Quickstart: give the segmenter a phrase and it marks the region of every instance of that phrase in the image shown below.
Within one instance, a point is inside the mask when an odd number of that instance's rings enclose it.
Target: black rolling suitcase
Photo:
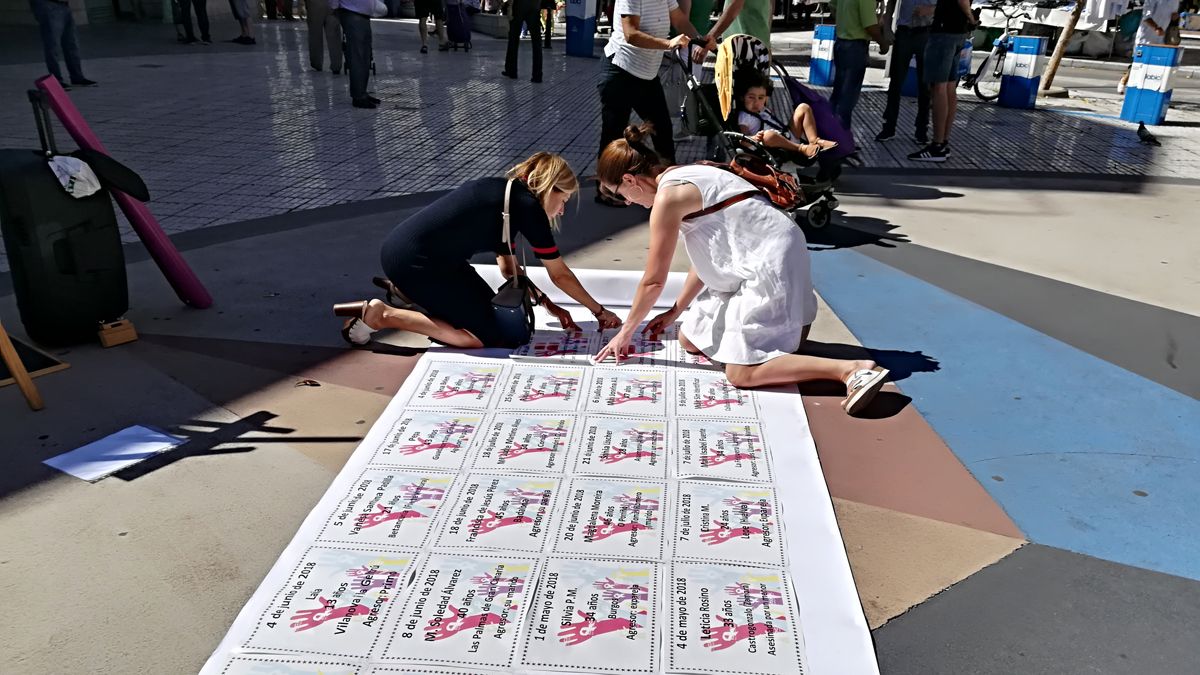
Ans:
[[[45,345],[60,346],[96,340],[99,323],[121,318],[128,309],[128,292],[124,256],[115,214],[107,189],[78,200],[66,192],[47,163],[48,155],[56,152],[46,110],[38,92],[30,92],[44,151],[0,149],[0,223],[21,319],[30,338]]]

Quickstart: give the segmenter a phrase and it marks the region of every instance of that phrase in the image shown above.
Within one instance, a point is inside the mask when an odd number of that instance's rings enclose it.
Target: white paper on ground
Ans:
[[[182,444],[185,439],[139,425],[129,427],[104,438],[66,453],[44,460],[45,464],[83,480],[93,482]]]
[[[481,675],[488,673],[530,674],[595,672],[583,670],[561,649],[566,643],[558,643],[559,651],[535,665],[522,662],[529,632],[537,628],[533,621],[539,616],[532,595],[522,599],[527,613],[519,619],[525,624],[516,627],[516,648],[512,664],[496,666],[490,657],[476,660],[490,665],[462,665],[459,649],[449,650],[457,661],[438,661],[436,666],[423,667],[412,662],[382,660],[387,638],[407,632],[402,606],[413,607],[420,597],[416,573],[426,556],[534,559],[547,566],[564,557],[580,560],[590,565],[648,566],[656,570],[662,588],[655,588],[657,614],[647,609],[656,622],[659,645],[653,672],[664,673],[668,670],[666,641],[671,638],[669,602],[674,599],[669,567],[673,564],[717,568],[732,568],[741,576],[782,574],[784,587],[790,580],[797,610],[785,615],[799,633],[795,644],[803,644],[803,672],[807,675],[878,675],[873,649],[834,516],[831,501],[823,478],[800,398],[793,392],[757,391],[753,399],[759,420],[742,420],[736,415],[693,413],[678,417],[674,395],[675,382],[671,370],[645,366],[615,366],[611,364],[589,369],[591,378],[597,371],[616,371],[616,376],[634,375],[640,378],[652,373],[664,375],[662,393],[652,404],[654,417],[647,416],[651,411],[631,412],[613,411],[608,405],[599,405],[601,412],[594,411],[589,386],[588,397],[576,411],[540,411],[546,423],[538,425],[549,432],[557,428],[556,418],[570,427],[564,464],[547,464],[545,472],[531,473],[518,464],[493,466],[479,460],[479,452],[494,421],[502,415],[521,414],[525,409],[502,411],[499,400],[512,372],[525,364],[511,360],[507,351],[490,350],[462,353],[451,350],[435,350],[425,357],[377,421],[325,495],[321,498],[255,594],[245,606],[203,670],[204,675],[220,674],[231,656],[253,656],[254,651],[263,651],[263,647],[244,646],[248,635],[257,630],[262,617],[278,613],[285,625],[296,620],[294,607],[281,612],[272,598],[297,584],[292,574],[315,544],[324,548],[335,545],[315,543],[317,534],[335,512],[346,509],[345,502],[367,470],[373,468],[394,468],[400,447],[410,445],[439,445],[443,442],[456,446],[442,449],[454,459],[407,467],[435,474],[439,472],[458,472],[453,487],[445,495],[445,506],[438,509],[423,551],[409,567],[409,571],[396,593],[383,602],[371,601],[370,607],[379,606],[374,616],[383,620],[382,634],[370,654],[347,659],[361,669],[359,675],[438,675],[465,672]],[[472,548],[439,548],[435,541],[451,526],[454,519],[461,517],[460,527],[480,518],[479,507],[483,505],[491,479],[481,480],[485,476],[528,482],[532,489],[519,488],[528,498],[517,497],[517,506],[524,500],[525,518],[534,517],[529,508],[547,509],[552,521],[564,512],[568,498],[567,490],[573,481],[592,480],[637,484],[666,483],[667,493],[664,505],[673,521],[677,521],[675,489],[679,486],[708,500],[710,490],[694,487],[697,483],[715,485],[747,495],[753,491],[775,490],[776,523],[784,530],[784,567],[748,567],[745,560],[723,562],[706,556],[689,560],[679,555],[671,562],[655,562],[647,560],[608,560],[571,554],[565,556],[553,554],[550,538],[558,536],[558,532],[548,532],[557,524],[549,523],[535,532],[530,523],[514,523],[514,528],[525,528],[526,538],[542,539],[540,553],[511,549],[507,542],[496,551],[484,546]],[[768,465],[778,484],[745,482],[739,485],[719,481],[746,480],[745,474],[705,476],[703,470],[708,467],[680,469],[671,447],[678,437],[676,427],[682,420],[689,428],[709,420],[727,421],[739,428],[732,433],[741,434],[749,421],[761,426],[746,433],[761,432],[761,441],[771,454]],[[632,443],[619,443],[610,435],[611,442],[635,453],[641,448],[655,453],[666,453],[651,471],[643,472],[641,467],[625,476],[595,471],[595,464],[582,464],[580,453],[587,441],[584,428],[594,426],[592,419],[615,419],[629,421],[629,427],[610,428],[615,434],[635,428],[642,436],[630,436]],[[577,271],[584,285],[606,304],[615,305],[614,299],[631,297],[641,273],[620,273]],[[386,551],[387,555],[373,554],[373,564],[382,566],[383,561],[404,561],[412,558],[412,553],[396,545],[376,544],[365,548]],[[344,659],[305,653],[309,640],[308,631],[291,635],[292,651],[300,651],[303,660],[340,661]],[[335,604],[334,609],[343,608],[351,619],[354,632],[366,636],[371,627],[357,624],[371,618],[370,610],[346,610],[344,605]],[[527,433],[517,432],[532,442],[517,441],[531,447],[534,442],[550,448],[562,433]],[[454,513],[449,505],[458,502],[473,484],[475,493],[471,498],[476,513]],[[451,415],[450,419],[423,419],[406,429],[400,423],[404,417],[434,411]],[[547,625],[548,634],[559,640],[558,632],[566,628],[559,617]],[[668,289],[662,301],[669,305],[683,275],[673,275],[674,290]],[[430,592],[431,612],[441,602],[444,588]],[[430,433],[438,423],[457,425],[436,438]],[[540,483],[551,483],[551,506],[547,507]],[[580,320],[591,317],[584,309],[565,305]],[[392,648],[392,658],[411,656],[410,651]],[[539,319],[542,329],[549,328],[550,321],[539,309]],[[668,540],[663,554],[668,558],[673,554],[674,541]],[[705,365],[689,361],[684,367],[689,372]],[[611,612],[597,607],[597,616],[606,620]],[[745,466],[735,468],[753,477],[753,470]],[[665,440],[660,447],[654,434],[657,429]],[[748,438],[730,439],[731,443],[752,443]],[[349,554],[358,554],[364,550],[346,546]],[[618,606],[617,619],[630,608]],[[435,398],[431,394],[441,391],[451,395]],[[426,628],[433,617],[422,614]],[[319,613],[319,593],[312,603]],[[667,336],[668,352],[676,347]],[[373,568],[367,564],[367,572],[359,568],[360,578]],[[713,659],[707,666],[715,667],[721,659]],[[472,648],[468,644],[464,653],[470,658]],[[485,544],[489,534],[475,539]],[[439,375],[431,377],[430,368],[439,370]],[[463,415],[473,415],[477,419],[463,420]],[[372,585],[379,573],[370,573]],[[503,492],[517,488],[505,484]],[[721,494],[717,502],[733,496]],[[732,652],[737,647],[732,646],[720,651]],[[515,515],[511,502],[505,507]],[[278,653],[271,658],[285,658],[284,654]],[[434,453],[433,448],[417,454]],[[700,479],[679,481],[680,477]],[[354,512],[361,515],[362,509],[356,507]],[[345,591],[353,598],[355,590]],[[790,672],[799,672],[798,664]],[[664,465],[666,474],[658,473]],[[707,640],[714,639],[711,630]],[[501,506],[493,497],[492,504]],[[679,358],[686,358],[680,349]],[[730,545],[726,542],[714,548]],[[385,496],[385,504],[392,498]]]

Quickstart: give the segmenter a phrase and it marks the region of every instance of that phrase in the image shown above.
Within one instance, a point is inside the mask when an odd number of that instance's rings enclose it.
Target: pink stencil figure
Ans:
[[[665,348],[665,344],[660,341],[647,341],[643,342],[634,342],[631,347],[631,351],[627,357],[631,359],[642,358],[653,358],[662,354]]]
[[[753,535],[763,534],[764,530],[756,527],[742,526],[731,528],[728,523],[714,520],[712,524],[718,527],[715,529],[700,533],[700,539],[705,543],[711,546],[718,545],[737,538],[746,537]]]
[[[765,606],[784,605],[784,599],[782,593],[778,591],[764,591],[758,588],[751,588],[749,584],[733,584],[726,587],[725,592],[729,595],[735,597],[739,606],[754,609]]]
[[[312,629],[330,621],[336,621],[349,616],[370,614],[370,608],[362,604],[337,607],[322,596],[317,599],[321,604],[320,608],[300,610],[292,616],[290,627],[296,632]]]
[[[527,505],[535,503],[545,506],[549,504],[550,495],[547,493],[522,490],[514,488],[506,491],[506,495],[513,498],[523,505]]]
[[[480,517],[471,521],[469,526],[470,530],[481,536],[508,526],[528,524],[533,522],[533,518],[526,516],[516,516],[502,517],[491,511],[487,511],[490,517]]]
[[[498,578],[488,572],[471,578],[471,582],[476,585],[477,589],[486,596],[490,594],[499,595],[506,595],[510,590],[515,594],[520,594],[524,591],[525,580],[519,577],[507,578]]]
[[[601,516],[597,518],[597,525],[584,525],[583,532],[586,541],[599,541],[620,534],[635,531],[651,530],[653,526],[639,522],[615,523],[610,519]],[[658,519],[650,518],[651,523]]]
[[[475,430],[475,426],[471,424],[461,423],[453,421],[439,423],[433,428],[437,431],[449,436],[460,435],[458,434],[467,435],[472,434]]]
[[[626,460],[649,459],[653,459],[657,457],[658,453],[653,450],[639,450],[633,451],[616,446],[611,446],[608,452],[603,454],[600,458],[600,461],[607,464],[615,464]]]
[[[404,455],[414,455],[433,450],[459,450],[461,447],[458,443],[450,442],[433,443],[428,440],[417,436],[417,443],[400,445],[398,452]]]
[[[530,391],[520,396],[520,400],[528,402],[552,398],[568,398],[573,394],[572,390],[560,391],[553,391],[549,392],[539,389],[531,389]]]
[[[612,399],[612,404],[617,405],[629,402],[641,401],[656,402],[659,398],[659,391],[662,386],[662,382],[656,379],[649,379],[635,378],[626,382],[637,393],[632,395],[624,392],[619,394]]]
[[[557,447],[530,447],[529,445],[518,443],[514,443],[512,447],[502,449],[499,453],[500,459],[513,459],[522,455],[540,453],[551,453],[557,451]]]
[[[372,513],[367,513],[356,516],[355,522],[363,529],[374,527],[389,522],[398,520],[427,518],[428,516],[418,511],[412,510],[399,510],[395,511],[381,504],[376,504],[377,511]]]
[[[551,437],[557,439],[566,438],[569,434],[569,429],[558,427],[545,426],[539,424],[528,427],[528,430],[532,433],[540,435],[544,437]]]
[[[626,584],[615,581],[608,577],[603,580],[594,581],[593,585],[596,589],[604,591],[629,591],[633,589],[636,584]]]
[[[462,395],[481,395],[486,393],[486,389],[494,385],[496,376],[492,373],[477,373],[473,371],[463,374],[465,389],[457,386],[447,386],[433,393],[432,397],[436,399],[444,399]]]
[[[407,502],[413,505],[422,501],[441,501],[445,495],[445,489],[436,487],[424,486],[414,483],[401,487],[400,492]]]
[[[734,507],[736,513],[751,516],[765,516],[769,517],[773,515],[773,506],[768,502],[764,500],[756,501],[750,501],[735,497],[731,497],[723,500],[724,504]]]
[[[355,584],[360,588],[372,589],[379,588],[391,589],[395,587],[400,572],[378,568],[374,568],[364,565],[358,568],[352,568],[346,572],[348,577],[355,580],[361,579],[364,580]]]
[[[660,507],[660,500],[644,497],[639,500],[635,495],[623,494],[613,497],[613,501],[619,505],[635,511],[657,511]]]
[[[712,637],[704,641],[703,645],[712,651],[718,651],[726,649],[743,640],[747,639],[751,636],[761,636],[781,632],[785,629],[775,625],[758,622],[747,625],[740,625],[726,619],[724,628],[712,632]],[[786,622],[786,616],[775,617],[776,622]]]
[[[657,447],[665,437],[661,430],[627,429],[622,433],[638,445],[648,444]]]
[[[572,646],[586,641],[596,636],[617,631],[627,631],[632,628],[640,628],[644,627],[628,618],[602,619],[598,621],[582,611],[578,611],[581,621],[561,626],[558,635],[561,642]],[[646,615],[646,611],[638,611],[638,615]]]
[[[753,449],[746,451],[740,451],[727,453],[716,449],[712,449],[708,452],[700,457],[700,464],[704,467],[708,467],[720,465],[725,463],[743,461],[749,461],[758,459],[757,451]]]
[[[608,601],[625,602],[631,601],[635,598],[640,602],[648,602],[649,598],[648,588],[635,585],[627,589],[613,589],[605,590],[602,594],[603,599]]]
[[[439,615],[430,619],[425,634],[435,640],[447,639],[465,630],[473,630],[480,627],[490,625],[504,625],[511,622],[502,616],[491,612],[465,616],[459,616],[460,611],[452,605],[447,606],[448,616]],[[512,608],[516,608],[515,604]]]
[[[761,438],[756,434],[739,432],[726,431],[720,433],[720,437],[732,444],[736,447],[742,444],[746,444],[752,447],[761,442]]]

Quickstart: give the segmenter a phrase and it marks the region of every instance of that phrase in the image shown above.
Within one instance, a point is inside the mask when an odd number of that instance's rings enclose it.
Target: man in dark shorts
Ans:
[[[933,141],[920,150],[908,155],[909,160],[928,162],[944,162],[950,154],[949,137],[957,107],[957,98],[955,90],[959,77],[959,62],[964,43],[976,24],[969,0],[937,0],[936,6],[925,53],[925,67],[926,83],[930,86],[933,118]]]
[[[442,0],[415,0],[414,4],[416,13],[419,20],[418,24],[421,44],[420,52],[424,54],[428,53],[428,35],[427,20],[431,15],[434,19],[435,30],[439,40],[439,51],[449,51],[449,46],[445,26],[445,8]]]

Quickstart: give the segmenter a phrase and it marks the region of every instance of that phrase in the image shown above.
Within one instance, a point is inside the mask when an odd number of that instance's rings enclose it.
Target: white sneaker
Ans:
[[[847,397],[841,404],[846,413],[852,415],[857,413],[871,401],[884,384],[889,373],[889,369],[880,369],[876,370],[862,369],[852,374],[846,383],[847,387]]]

